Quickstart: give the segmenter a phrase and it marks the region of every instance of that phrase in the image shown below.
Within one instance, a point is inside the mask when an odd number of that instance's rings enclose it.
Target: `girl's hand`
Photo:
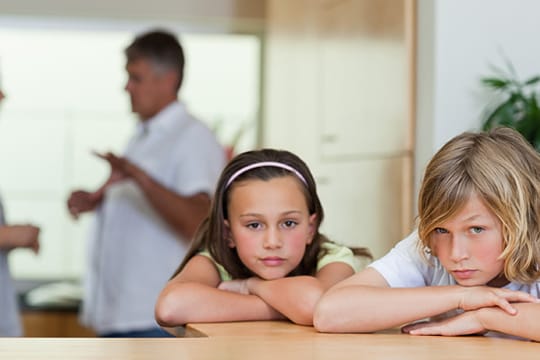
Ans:
[[[462,314],[440,321],[430,321],[411,324],[405,326],[400,330],[404,333],[415,335],[432,335],[455,336],[463,335],[480,334],[486,332],[487,330],[480,321],[477,315],[477,311],[468,311]]]
[[[248,295],[250,294],[247,283],[248,279],[242,279],[238,280],[223,281],[218,285],[218,289],[237,293],[241,294]]]
[[[500,308],[511,315],[515,315],[518,311],[510,304],[513,302],[539,302],[539,300],[528,293],[499,288],[495,288],[484,286],[480,286],[476,287],[463,287],[461,297],[458,304],[458,308],[468,311],[482,308],[495,306]]]

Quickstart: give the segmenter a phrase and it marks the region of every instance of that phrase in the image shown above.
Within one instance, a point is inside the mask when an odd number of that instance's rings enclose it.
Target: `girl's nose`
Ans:
[[[269,249],[275,249],[281,247],[282,243],[279,231],[275,229],[269,229],[266,233],[265,235],[263,247]]]

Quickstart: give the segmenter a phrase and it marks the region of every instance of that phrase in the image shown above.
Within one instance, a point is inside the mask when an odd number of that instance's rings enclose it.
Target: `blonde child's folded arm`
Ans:
[[[217,289],[220,279],[218,272],[212,262],[206,257],[198,255],[192,258],[175,278],[171,279],[162,291],[158,298],[155,309],[155,316],[158,323],[163,326],[178,326],[193,322],[217,322],[251,320],[268,320],[281,318],[281,315],[258,297],[254,295],[245,295]]]
[[[434,335],[453,336],[477,334],[482,334],[490,331],[536,341],[540,341],[540,324],[538,320],[540,317],[540,303],[517,303],[513,305],[517,311],[515,314],[510,314],[497,307],[486,307],[475,310],[467,311],[456,316],[438,321],[420,322],[406,326],[402,330],[407,333],[414,335]]]
[[[520,337],[540,342],[540,303],[517,303],[512,305],[517,309],[516,315],[511,315],[497,307],[483,308],[478,310],[478,317],[483,326],[486,330],[495,331],[502,333]]]
[[[314,325],[321,332],[371,332],[394,327],[429,316],[442,313],[456,307],[457,301],[452,303],[449,296],[445,301],[438,304],[422,300],[423,305],[419,306],[419,301],[428,293],[422,294],[418,293],[419,288],[410,289],[402,288],[390,288],[385,279],[374,268],[368,268],[330,289],[321,299],[314,314]],[[428,287],[421,290],[430,290]]]
[[[509,314],[514,310],[512,302],[529,302],[534,301],[530,295],[522,292],[480,286],[476,287],[448,286],[431,286],[411,288],[390,288],[385,279],[374,268],[367,268],[361,272],[341,282],[324,294],[318,305],[314,315],[314,325],[321,332],[371,332],[403,325],[411,322],[441,314],[454,309],[472,310],[487,307],[497,306]]]
[[[273,280],[264,280],[257,278],[251,278],[247,280],[247,286],[250,293],[258,296],[271,306],[295,323],[303,325],[313,325],[313,314],[315,307],[321,296],[328,288],[340,281],[352,275],[354,271],[348,264],[340,262],[334,262],[325,266],[319,270],[316,276],[297,276],[289,277]]]

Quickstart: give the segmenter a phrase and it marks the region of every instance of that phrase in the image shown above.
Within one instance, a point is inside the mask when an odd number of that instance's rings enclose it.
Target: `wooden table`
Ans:
[[[480,337],[428,337],[412,336],[391,332],[372,334],[319,334],[311,327],[298,326],[285,322],[240,322],[217,324],[198,324],[187,326],[186,333],[189,337],[172,339],[115,339],[93,338],[0,338],[0,359],[44,359],[48,360],[75,359],[226,359],[282,360],[321,359],[327,360],[340,359],[409,359],[413,360],[450,359],[454,360],[467,359],[501,359],[508,360],[514,358],[518,360],[533,359],[540,360],[540,343]]]

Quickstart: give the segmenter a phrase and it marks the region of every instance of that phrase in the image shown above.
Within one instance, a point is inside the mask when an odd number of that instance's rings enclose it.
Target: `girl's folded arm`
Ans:
[[[258,297],[253,295],[245,295],[217,289],[220,279],[219,275],[214,265],[208,258],[199,255],[193,257],[179,274],[168,283],[159,296],[155,309],[155,318],[161,326],[177,326],[192,322],[217,322],[251,320],[267,320],[281,318],[281,315]]]
[[[339,262],[334,262],[323,267],[315,276],[299,276],[289,277],[273,280],[264,280],[257,278],[249,278],[247,284],[249,292],[258,296],[271,306],[295,323],[303,325],[313,325],[313,314],[315,307],[321,296],[327,289],[336,283],[352,275],[354,271],[349,265]]]

